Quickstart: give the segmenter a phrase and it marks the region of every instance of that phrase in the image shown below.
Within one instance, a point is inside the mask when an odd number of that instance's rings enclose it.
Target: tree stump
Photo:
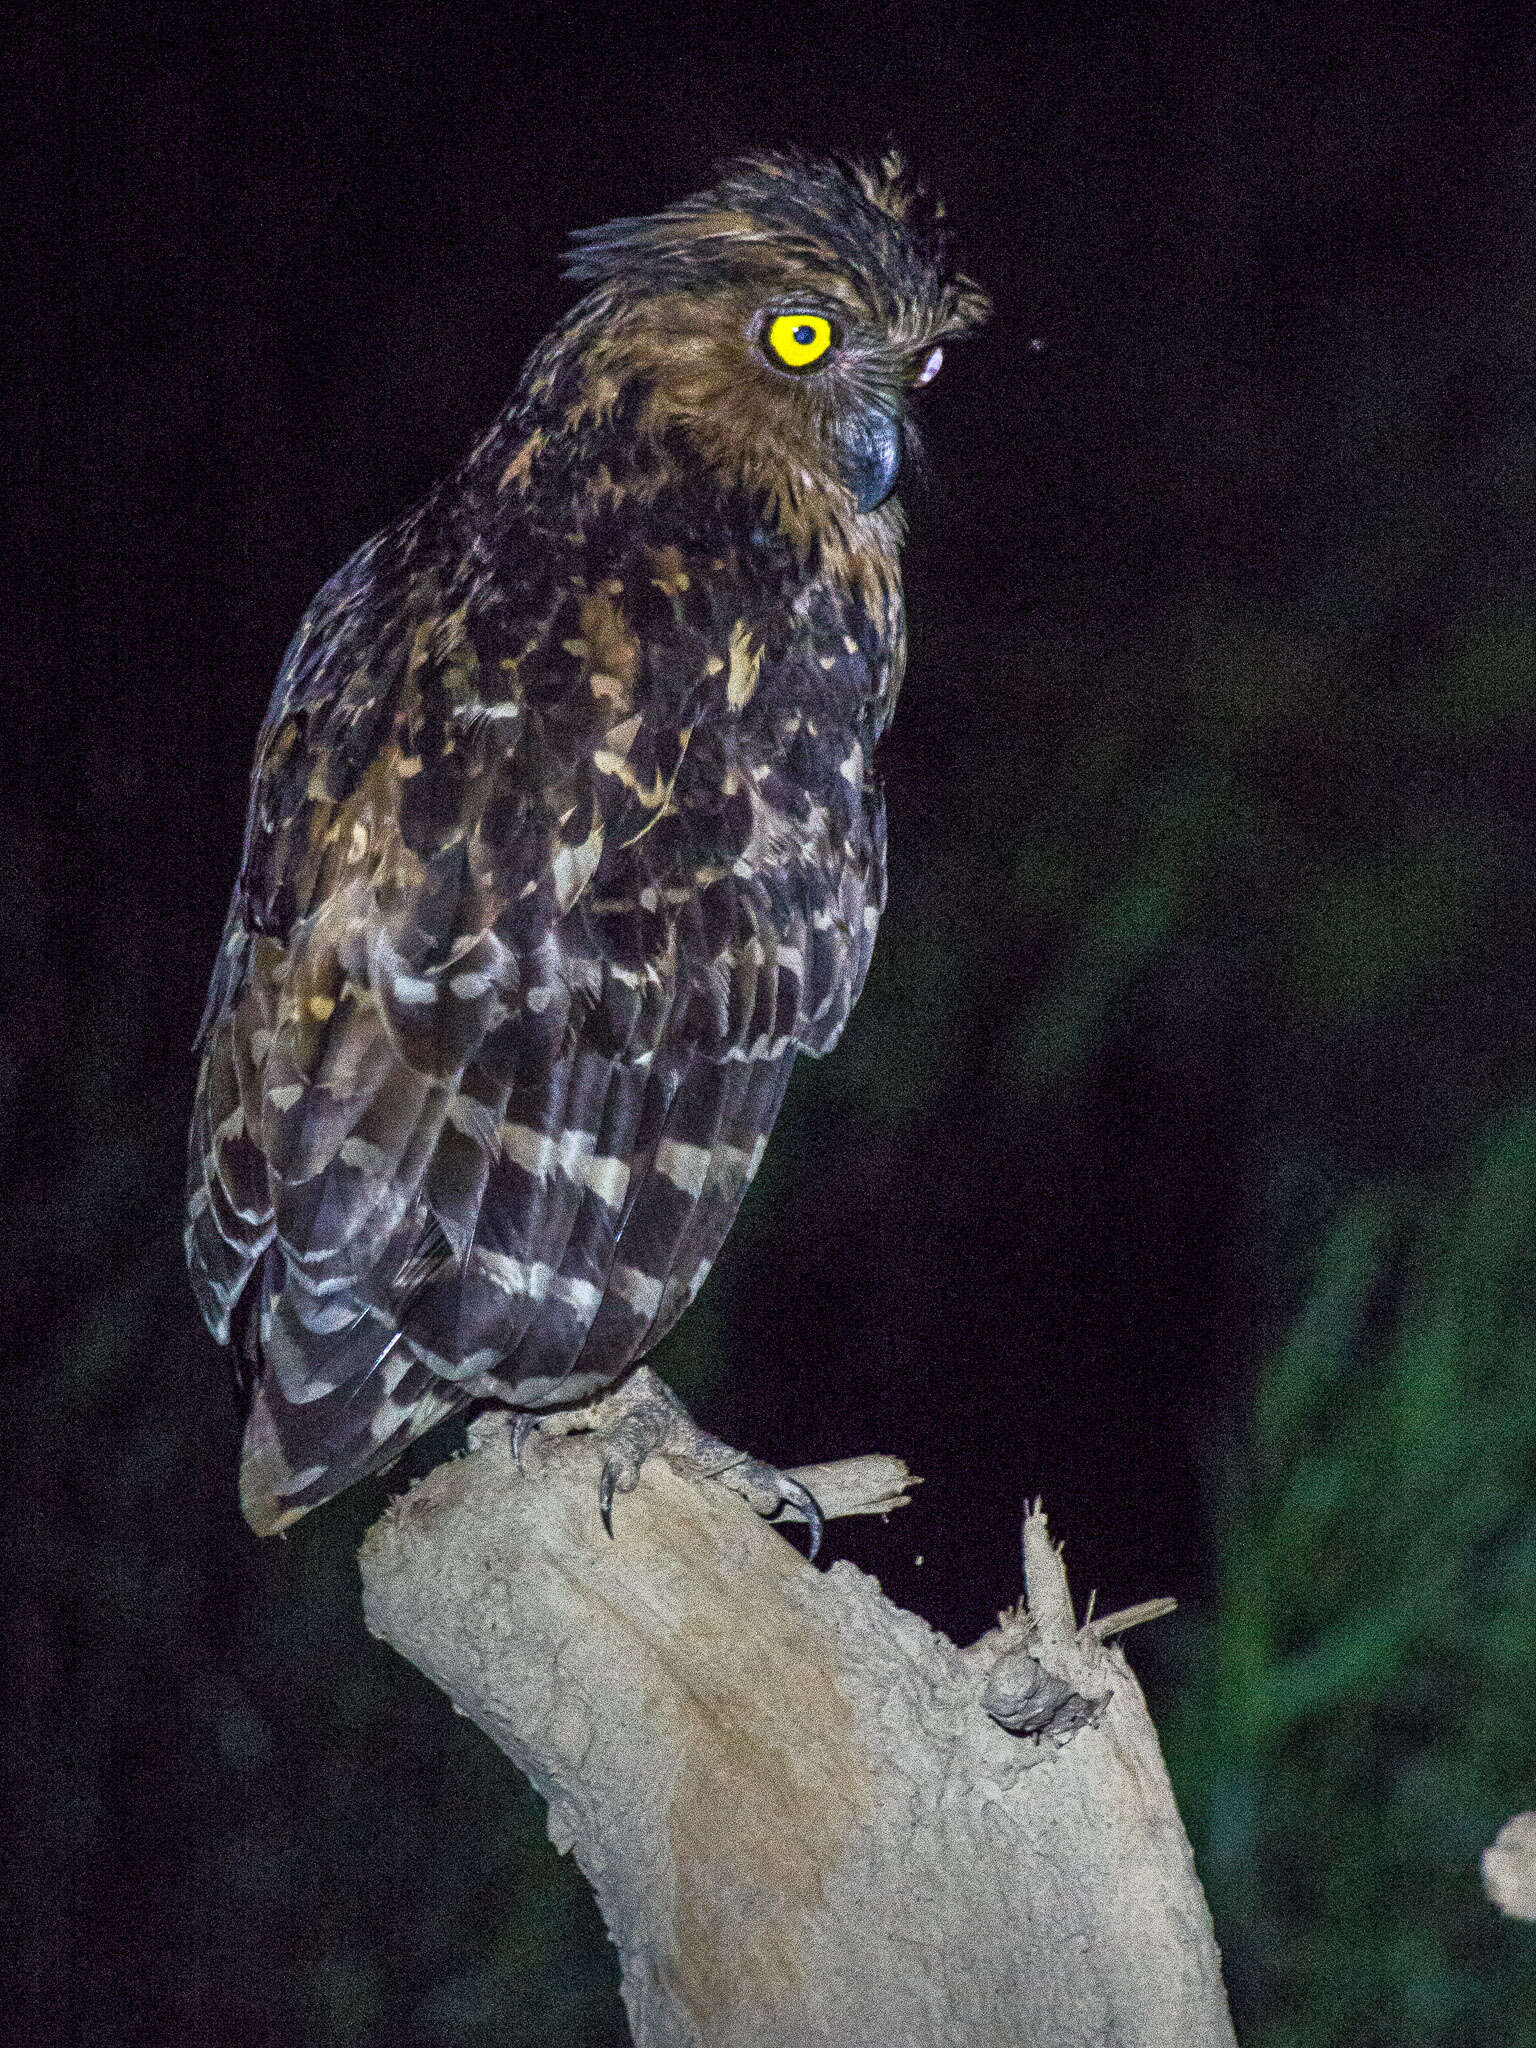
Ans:
[[[1212,1927],[1141,1693],[1106,1624],[1075,1625],[1063,1567],[1037,1508],[1024,1530],[1028,1603],[966,1650],[883,1598],[876,1582],[846,1562],[820,1572],[725,1486],[685,1478],[655,1456],[616,1507],[611,1541],[596,1506],[601,1450],[592,1436],[535,1437],[518,1468],[505,1416],[477,1423],[468,1456],[439,1468],[393,1504],[365,1539],[361,1560],[368,1625],[433,1679],[521,1768],[548,1802],[551,1839],[578,1857],[620,1953],[625,2004],[638,2048],[1110,2048],[1232,2048]],[[900,1462],[876,1457],[801,1473],[830,1514],[881,1510],[903,1498]]]

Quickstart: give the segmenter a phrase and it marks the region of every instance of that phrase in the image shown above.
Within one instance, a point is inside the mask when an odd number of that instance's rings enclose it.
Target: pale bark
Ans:
[[[683,1477],[657,1456],[615,1507],[615,1539],[603,1533],[596,1502],[601,1451],[592,1436],[535,1437],[519,1472],[502,1418],[479,1424],[470,1456],[439,1468],[392,1507],[364,1542],[362,1565],[368,1624],[437,1682],[527,1774],[549,1803],[549,1833],[586,1871],[621,1957],[625,2005],[643,2048],[1214,2048],[1233,2043],[1211,1925],[1142,1696],[1121,1651],[1072,1619],[1064,1571],[1037,1511],[1026,1530],[1029,1606],[965,1651],[883,1598],[876,1583],[845,1562],[819,1571],[722,1484]],[[839,1513],[899,1500],[904,1468],[886,1458],[799,1474]]]
[[[1536,1812],[1522,1812],[1504,1824],[1493,1844],[1483,1851],[1481,1862],[1484,1885],[1489,1899],[1506,1915],[1528,1921],[1536,1921]]]

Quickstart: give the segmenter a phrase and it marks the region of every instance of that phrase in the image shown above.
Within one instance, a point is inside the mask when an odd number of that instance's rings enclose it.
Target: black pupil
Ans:
[[[798,346],[809,346],[815,338],[815,332],[811,325],[802,323],[793,329],[793,339]]]

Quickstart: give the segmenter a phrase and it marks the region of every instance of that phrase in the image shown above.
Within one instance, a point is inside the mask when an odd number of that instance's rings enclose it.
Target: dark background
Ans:
[[[261,1548],[237,1517],[234,1408],[179,1268],[180,1175],[195,1026],[236,860],[253,736],[288,634],[324,577],[461,456],[509,394],[526,351],[570,300],[557,261],[570,228],[664,204],[755,144],[876,152],[893,136],[940,191],[996,317],[924,396],[931,476],[909,494],[910,681],[884,756],[891,815],[891,905],[866,997],[832,1059],[801,1068],[760,1180],[706,1292],[659,1358],[711,1427],[783,1463],[887,1447],[927,1475],[916,1504],[887,1525],[835,1524],[829,1545],[961,1641],[1017,1596],[1020,1505],[1042,1493],[1081,1597],[1179,1596],[1181,1619],[1135,1641],[1212,1898],[1245,2040],[1270,2044],[1536,2041],[1532,1938],[1481,1901],[1476,1852],[1531,1794],[1536,1732],[1531,1025],[1536,629],[1536,33],[1507,10],[1022,9],[901,5],[878,7],[79,9],[31,17],[11,55],[13,562],[34,603],[9,639],[0,931],[12,1614],[17,2020],[42,2040],[392,2043],[620,2040],[611,1964],[580,1883],[539,1840],[543,1812],[484,1741],[362,1631],[351,1552],[387,1489],[375,1484]]]

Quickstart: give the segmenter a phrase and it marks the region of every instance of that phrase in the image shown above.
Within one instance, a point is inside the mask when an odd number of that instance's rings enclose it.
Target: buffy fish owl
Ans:
[[[530,357],[514,398],[457,471],[344,565],[312,602],[284,659],[258,743],[241,864],[208,996],[190,1148],[186,1242],[193,1287],[214,1336],[233,1345],[247,1411],[240,1499],[254,1529],[272,1533],[393,1459],[424,1429],[490,1396],[526,1414],[592,1401],[661,1339],[700,1288],[762,1154],[796,1056],[833,1047],[863,984],[885,889],[885,818],[872,760],[903,677],[902,515],[891,493],[912,437],[908,398],[939,369],[943,344],[985,318],[985,296],[951,266],[940,211],[889,156],[877,169],[764,153],[733,164],[711,190],[577,235],[566,271],[586,293]],[[666,1393],[642,1368],[655,1417],[604,1469],[603,1511],[666,1429]],[[759,1486],[819,1517],[795,1481],[743,1460]]]

